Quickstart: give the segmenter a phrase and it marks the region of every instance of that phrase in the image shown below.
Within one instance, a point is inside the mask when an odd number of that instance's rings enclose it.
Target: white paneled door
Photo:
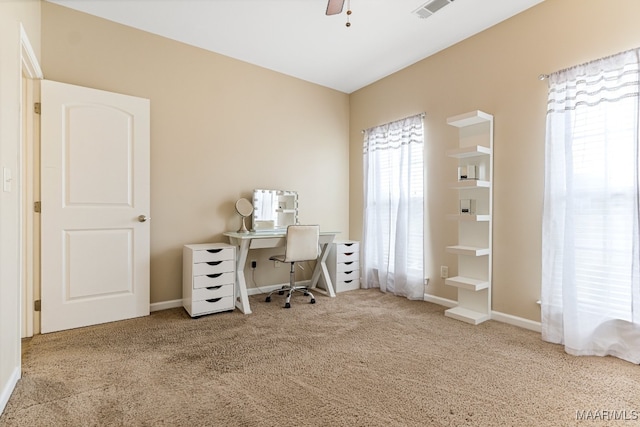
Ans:
[[[145,99],[45,80],[41,82],[41,253],[41,331],[45,333],[149,315],[150,201],[150,101]]]

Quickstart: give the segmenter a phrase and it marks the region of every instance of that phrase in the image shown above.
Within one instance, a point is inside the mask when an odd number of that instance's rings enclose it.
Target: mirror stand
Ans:
[[[246,226],[245,218],[249,216],[253,213],[253,206],[251,202],[246,199],[242,198],[237,201],[235,207],[237,212],[241,217],[241,228],[236,232],[241,233],[247,233],[249,232]]]
[[[247,228],[245,222],[245,218],[247,217],[241,216],[241,225],[240,229],[236,232],[241,233],[247,233],[249,232]]]

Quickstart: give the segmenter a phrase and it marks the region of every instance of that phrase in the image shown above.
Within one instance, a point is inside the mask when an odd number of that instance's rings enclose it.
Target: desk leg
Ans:
[[[318,292],[325,293],[321,289],[317,289],[317,284],[319,280],[321,273],[324,280],[326,287],[326,294],[331,297],[335,297],[336,295],[331,281],[326,262],[333,238],[330,241],[321,245],[321,251],[320,255],[317,260],[315,268],[310,282],[311,288],[317,290]]]
[[[239,240],[239,246],[237,239],[233,239],[238,249],[236,271],[236,297],[235,306],[245,314],[250,314],[252,313],[249,302],[244,271],[250,244],[250,240],[246,239]]]

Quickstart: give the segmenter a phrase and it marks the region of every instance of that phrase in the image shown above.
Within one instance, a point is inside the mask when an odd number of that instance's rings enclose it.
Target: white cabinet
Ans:
[[[330,277],[334,287],[335,293],[358,289],[360,288],[359,242],[355,241],[337,241],[332,243],[326,262]]]
[[[235,279],[236,275],[235,246],[223,243],[189,244],[183,247],[183,306],[190,316],[194,317],[222,311],[235,310]]]
[[[452,179],[451,188],[458,192],[458,203],[457,212],[447,215],[447,219],[458,221],[458,243],[447,247],[445,251],[458,255],[458,275],[445,280],[446,284],[457,288],[458,296],[457,306],[445,311],[445,315],[472,324],[478,324],[491,318],[492,251],[493,159],[493,116],[481,111],[474,111],[469,113],[447,118],[447,124],[459,128],[459,148],[448,151],[447,156],[458,159],[457,174],[454,170],[451,175]]]

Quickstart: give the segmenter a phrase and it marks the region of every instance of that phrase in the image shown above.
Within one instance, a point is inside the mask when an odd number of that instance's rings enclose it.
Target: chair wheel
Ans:
[[[278,290],[278,295],[283,295],[284,293],[284,291],[280,290],[279,292]]]
[[[291,307],[290,303],[285,303],[284,309],[285,308],[290,308]]]
[[[315,298],[313,298],[310,300],[310,304],[315,304],[316,302]]]
[[[265,300],[266,303],[271,302],[271,297],[269,296],[267,296]]]

